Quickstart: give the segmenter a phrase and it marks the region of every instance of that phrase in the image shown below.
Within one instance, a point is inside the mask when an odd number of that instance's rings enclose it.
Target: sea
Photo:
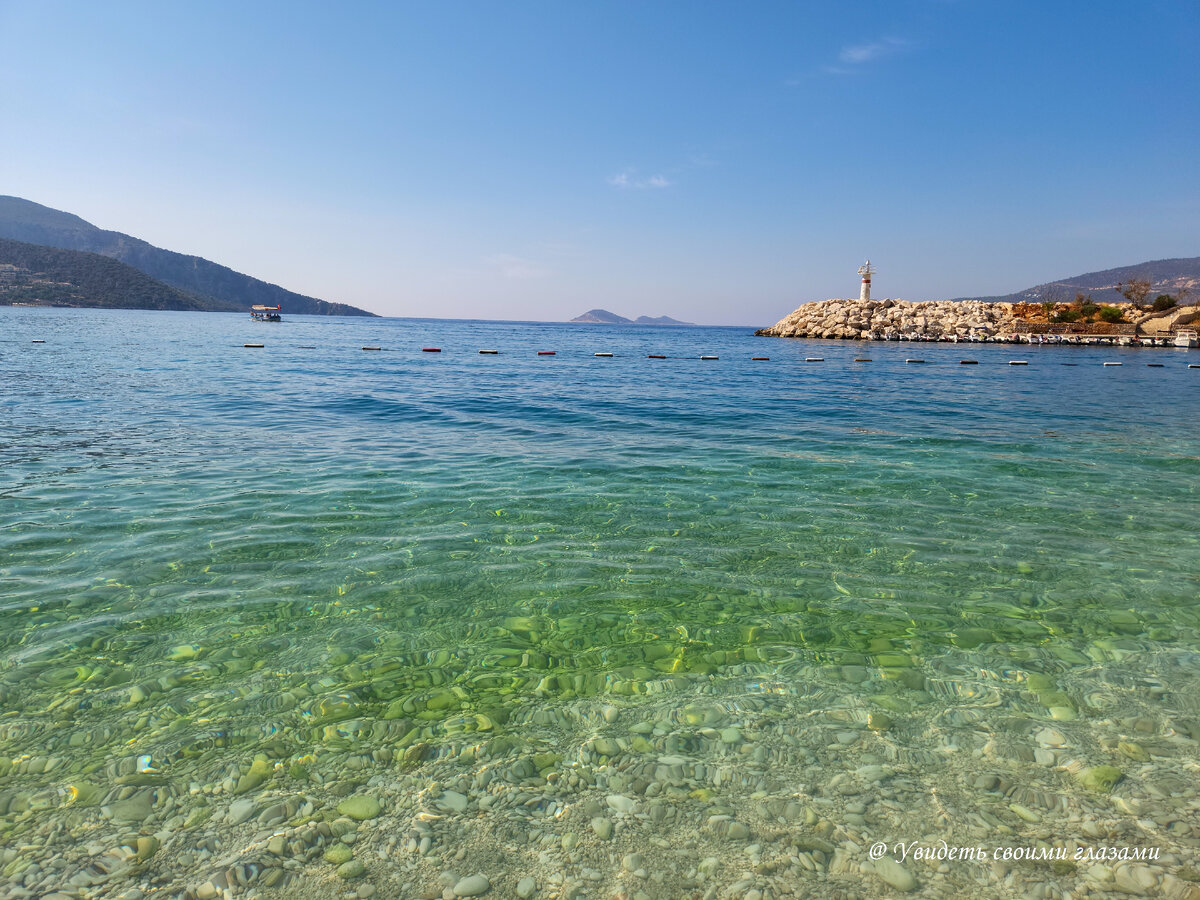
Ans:
[[[1190,889],[1200,837],[1200,371],[1200,350],[795,340],[755,337],[751,329],[290,316],[270,324],[231,314],[0,307],[0,895],[15,897],[432,897],[693,898],[1078,896],[1089,891]]]

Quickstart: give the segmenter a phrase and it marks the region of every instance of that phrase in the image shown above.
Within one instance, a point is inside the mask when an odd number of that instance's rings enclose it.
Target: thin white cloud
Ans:
[[[908,49],[912,45],[907,39],[892,37],[886,37],[879,40],[861,44],[849,45],[843,47],[838,56],[839,65],[823,67],[823,71],[829,74],[850,74],[856,67],[888,57]]]
[[[484,263],[495,270],[505,278],[521,280],[529,280],[547,277],[550,273],[548,269],[533,261],[509,254],[495,254],[484,259]]]
[[[623,189],[660,189],[669,187],[674,183],[664,175],[656,174],[646,177],[639,177],[635,170],[626,170],[608,177],[607,183],[615,187]]]

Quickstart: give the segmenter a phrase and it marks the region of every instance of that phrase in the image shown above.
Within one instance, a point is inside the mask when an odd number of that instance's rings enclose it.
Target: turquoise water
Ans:
[[[860,814],[837,779],[884,765],[898,808],[923,808],[947,835],[997,828],[1013,845],[1061,838],[1101,844],[1083,825],[1100,822],[1107,840],[1183,853],[1197,845],[1195,792],[1163,788],[1199,767],[1200,381],[1196,351],[791,341],[753,337],[747,328],[650,328],[296,317],[271,325],[227,315],[0,309],[0,846],[14,847],[3,876],[35,892],[85,866],[88,840],[136,849],[136,836],[156,835],[164,850],[126,865],[118,882],[192,889],[216,870],[201,848],[236,798],[296,800],[288,816],[320,820],[347,793],[381,794],[399,842],[361,857],[385,896],[414,895],[453,860],[443,846],[415,850],[402,839],[423,794],[458,779],[477,818],[440,825],[477,844],[497,890],[532,870],[618,889],[665,897],[742,883],[741,869],[705,876],[686,857],[660,881],[633,879],[587,827],[588,790],[669,804],[663,819],[617,816],[616,843],[659,837],[675,848],[724,840],[722,815],[743,819],[759,844],[772,845],[771,828],[813,829],[836,848],[905,837],[883,788]],[[563,809],[530,845],[494,826],[470,789],[505,796],[482,775],[501,764],[521,767],[512,791],[539,789]],[[791,842],[815,859],[751,873],[764,889],[822,896],[832,879],[869,896],[870,867],[838,871],[836,853]],[[906,864],[931,893],[1010,889],[985,867],[926,870]],[[570,825],[577,802],[584,842],[549,861],[531,855]],[[1080,773],[1107,764],[1124,776],[1111,792],[1088,790]],[[1089,875],[1038,868],[1045,890],[1073,891]],[[298,857],[317,879],[338,882],[331,863]],[[249,881],[250,891],[274,864],[266,853]],[[978,775],[994,773],[1003,788],[980,788]],[[781,802],[814,811],[793,822]],[[1162,833],[1135,825],[1159,815]]]

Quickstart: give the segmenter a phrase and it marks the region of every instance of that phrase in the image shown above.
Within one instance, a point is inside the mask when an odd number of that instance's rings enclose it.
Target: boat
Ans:
[[[1177,332],[1174,339],[1174,347],[1193,348],[1198,347],[1198,336],[1196,331],[1192,330],[1183,330]]]
[[[280,313],[281,308],[280,304],[273,307],[262,305],[252,305],[250,314],[252,319],[257,321],[274,322],[278,322],[282,321]]]

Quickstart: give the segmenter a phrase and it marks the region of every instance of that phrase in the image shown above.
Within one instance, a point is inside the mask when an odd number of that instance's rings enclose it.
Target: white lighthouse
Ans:
[[[870,301],[871,278],[876,269],[874,268],[868,259],[863,265],[859,267],[858,272],[862,277],[860,296],[860,301]]]

